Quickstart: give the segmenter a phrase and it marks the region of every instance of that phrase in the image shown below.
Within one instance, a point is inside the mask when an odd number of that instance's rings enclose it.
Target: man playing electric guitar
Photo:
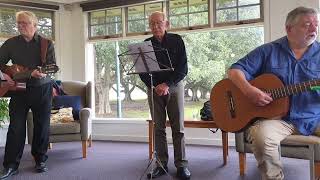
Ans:
[[[46,156],[49,140],[49,128],[52,93],[52,79],[44,73],[40,72],[36,67],[48,64],[55,64],[55,56],[53,44],[51,41],[45,39],[36,33],[38,21],[34,13],[27,11],[19,11],[16,15],[17,28],[21,35],[10,38],[4,42],[0,49],[0,67],[2,72],[6,72],[6,65],[10,59],[12,63],[27,68],[23,71],[18,71],[13,78],[17,81],[22,81],[26,82],[26,91],[14,91],[9,94],[11,98],[9,105],[10,123],[7,136],[3,166],[4,166],[0,179],[5,179],[13,175],[18,173],[19,162],[22,156],[25,143],[26,131],[26,117],[30,108],[33,114],[34,134],[32,142],[31,152],[35,161],[35,172],[44,172],[48,170],[46,165],[47,155]],[[14,85],[14,82],[8,74],[3,75],[9,84]]]
[[[231,66],[228,72],[228,77],[241,91],[249,100],[257,106],[266,106],[273,101],[271,95],[251,85],[248,81],[253,79],[262,74],[267,73],[271,73],[275,75],[286,85],[294,84],[314,79],[320,79],[320,45],[316,40],[318,33],[318,26],[319,22],[317,10],[312,8],[298,7],[290,12],[287,16],[285,25],[287,36],[261,46],[257,48]],[[283,180],[284,176],[278,150],[281,140],[294,133],[305,135],[320,134],[319,122],[320,120],[320,92],[316,91],[310,91],[290,96],[290,105],[288,114],[280,119],[279,117],[266,120],[261,119],[255,122],[248,130],[248,141],[251,141],[253,145],[252,149],[256,159],[263,179]]]

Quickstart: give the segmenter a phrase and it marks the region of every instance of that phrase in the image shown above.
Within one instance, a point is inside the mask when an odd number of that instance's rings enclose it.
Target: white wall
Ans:
[[[86,56],[85,49],[87,36],[86,35],[87,29],[85,26],[86,21],[86,17],[82,11],[79,5],[76,4],[71,6],[70,5],[66,6],[61,5],[60,10],[56,12],[56,42],[55,46],[56,50],[57,62],[61,70],[58,76],[59,79],[68,80],[89,81],[88,80],[85,75],[86,67]]]
[[[269,38],[265,40],[268,42],[277,39],[285,35],[285,21],[287,13],[291,10],[299,6],[304,6],[308,7],[319,8],[320,7],[319,2],[319,0],[265,0],[266,7],[265,8],[265,17],[268,21],[266,25],[265,23],[266,30],[266,36]]]
[[[81,8],[77,5],[73,5],[70,12],[70,6],[67,10],[62,7],[57,13],[57,21],[56,44],[58,62],[61,68],[60,79],[67,80],[75,80],[86,81],[92,79],[93,72],[86,76],[84,72],[88,72],[88,69],[94,65],[87,62],[89,54],[88,49],[92,49],[92,46],[86,44],[87,35],[86,18],[86,14],[81,12]],[[285,30],[284,25],[286,14],[292,9],[298,6],[302,6],[319,7],[319,0],[264,0],[265,2],[264,8],[265,28],[265,41],[268,42],[276,39],[285,35]],[[94,139],[105,140],[136,141],[147,141],[147,126],[146,122],[142,121],[110,120],[104,121],[97,120],[99,121],[94,121],[93,127]],[[186,143],[197,144],[210,144],[221,145],[221,133],[212,134],[212,133],[205,129],[190,129],[186,128]],[[230,145],[234,145],[234,136],[230,135],[229,139]],[[168,137],[170,137],[170,131],[168,131]]]

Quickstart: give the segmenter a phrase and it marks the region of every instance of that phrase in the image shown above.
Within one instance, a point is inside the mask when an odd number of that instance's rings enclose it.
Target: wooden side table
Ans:
[[[215,122],[213,121],[206,121],[198,120],[200,121],[194,120],[185,120],[184,122],[184,126],[187,128],[217,128],[217,126]],[[151,120],[147,120],[149,129],[149,158],[152,159],[153,152],[154,146],[153,137],[154,125],[152,121]],[[222,132],[222,136],[223,154],[223,164],[225,165],[227,164],[228,148],[228,133],[223,131]],[[170,123],[168,120],[166,123],[167,128],[168,127],[170,127]]]

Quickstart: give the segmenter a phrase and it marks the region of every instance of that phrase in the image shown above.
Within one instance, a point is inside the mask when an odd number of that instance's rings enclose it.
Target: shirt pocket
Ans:
[[[270,64],[270,69],[271,73],[272,73],[278,76],[278,77],[282,77],[283,80],[283,77],[288,75],[289,71],[289,64],[285,62],[281,61],[275,61]]]
[[[307,76],[311,76],[308,78],[312,79],[316,79],[315,78],[319,79],[320,77],[320,63],[318,62],[310,62],[307,64],[306,71]]]

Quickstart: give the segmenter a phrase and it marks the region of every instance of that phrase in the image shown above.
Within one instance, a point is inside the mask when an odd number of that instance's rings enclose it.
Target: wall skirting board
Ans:
[[[93,140],[105,140],[118,141],[141,142],[148,142],[148,125],[146,121],[142,120],[93,120]],[[186,144],[209,145],[213,145],[222,146],[222,136],[220,131],[213,133],[207,129],[203,128],[185,128]],[[234,134],[229,132],[229,146],[234,146],[235,144]],[[170,128],[167,128],[167,134],[168,142],[172,144],[171,132]]]
[[[93,140],[123,141],[130,142],[148,142],[148,124],[143,120],[93,120]],[[186,144],[203,145],[211,145],[222,146],[222,142],[221,131],[213,133],[207,129],[203,128],[185,128]],[[5,146],[7,130],[8,130],[8,124],[5,124],[0,130],[0,147]],[[234,134],[229,132],[229,146],[234,146],[235,144]],[[167,138],[169,143],[172,143],[171,132],[170,128],[167,128]]]

